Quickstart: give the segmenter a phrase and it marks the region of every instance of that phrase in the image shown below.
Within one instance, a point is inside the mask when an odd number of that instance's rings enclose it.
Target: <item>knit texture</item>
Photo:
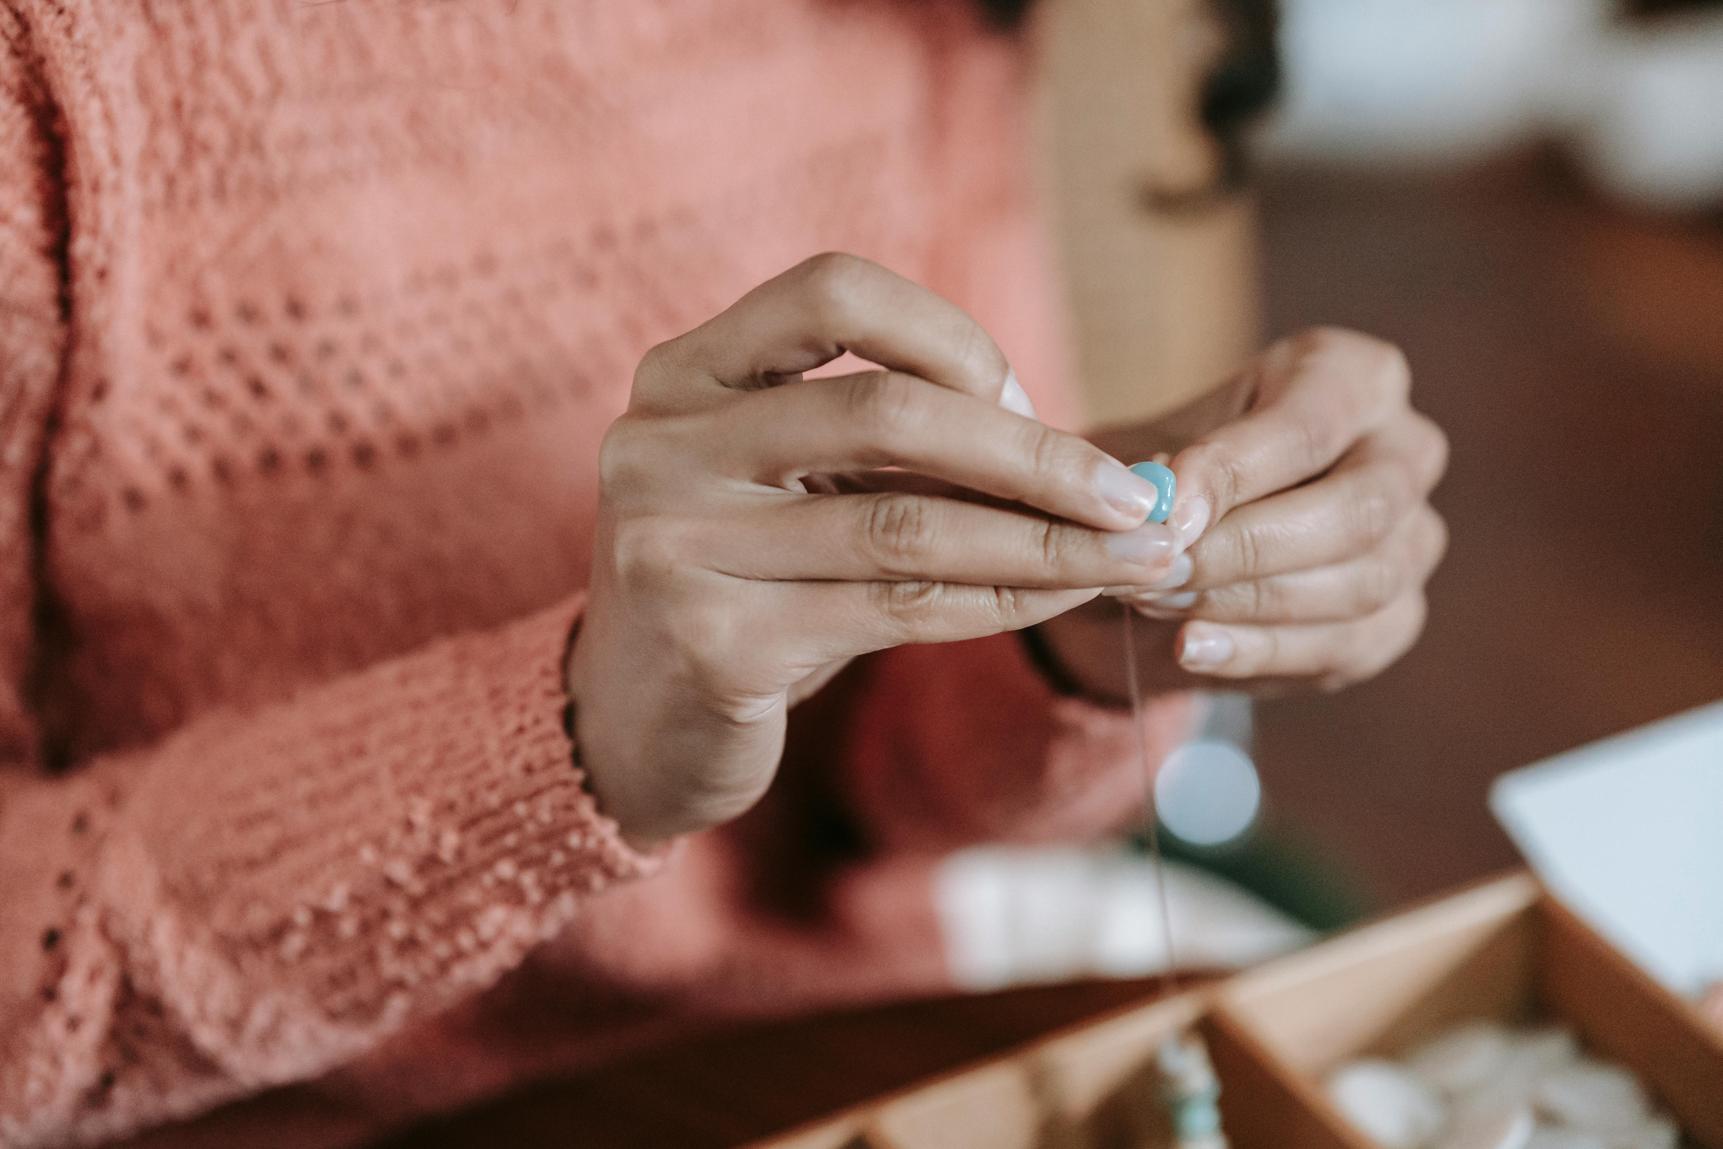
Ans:
[[[631,851],[585,789],[566,731],[562,671],[593,541],[597,445],[645,348],[712,315],[752,285],[821,248],[857,251],[955,297],[997,334],[1044,415],[1063,416],[1057,340],[1022,158],[1022,46],[982,29],[966,3],[686,0],[607,4],[543,0],[129,3],[0,0],[0,1146],[88,1143],[199,1115],[209,1144],[350,1144],[398,1121],[726,1020],[949,985],[926,879],[938,852],[981,839],[1085,836],[1125,819],[1141,794],[1123,718],[1052,694],[1010,637],[866,658],[795,715],[780,784],[746,819],[651,857]],[[1183,701],[1154,708],[1157,739],[1181,732]]]

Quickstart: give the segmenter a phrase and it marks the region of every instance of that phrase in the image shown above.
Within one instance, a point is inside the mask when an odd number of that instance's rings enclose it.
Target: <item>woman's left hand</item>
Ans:
[[[1112,590],[1153,622],[1139,624],[1139,674],[1150,691],[1199,686],[1271,691],[1306,685],[1331,691],[1374,676],[1402,655],[1419,635],[1425,618],[1424,586],[1445,550],[1446,527],[1427,499],[1446,467],[1447,443],[1440,429],[1409,405],[1410,375],[1403,354],[1387,343],[1346,330],[1316,329],[1287,339],[1262,354],[1239,380],[1247,394],[1244,414],[1185,446],[1170,463],[1179,481],[1171,523],[1186,549],[1160,586]],[[1062,670],[1090,692],[1117,698],[1124,694],[1118,609],[1104,599],[1040,626],[1041,638]],[[1133,462],[1170,446],[1165,426],[1151,425],[1100,437],[1113,452]]]

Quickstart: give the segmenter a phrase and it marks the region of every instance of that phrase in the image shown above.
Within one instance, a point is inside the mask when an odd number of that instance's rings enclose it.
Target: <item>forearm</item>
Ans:
[[[441,642],[251,715],[203,719],[152,748],[82,765],[63,778],[12,776],[0,805],[0,871],[6,1031],[0,1037],[0,1123],[20,1145],[75,1129],[81,1137],[109,1136],[273,1084],[310,1076],[352,1058],[404,1024],[485,987],[574,917],[583,896],[651,869],[655,861],[628,848],[583,787],[563,725],[562,658],[575,607],[572,603],[499,630]]]

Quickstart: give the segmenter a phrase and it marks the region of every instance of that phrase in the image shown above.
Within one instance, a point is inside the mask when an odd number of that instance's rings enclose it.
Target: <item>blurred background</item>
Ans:
[[[1255,182],[1263,326],[1272,335],[1317,322],[1353,325],[1400,342],[1415,368],[1417,401],[1449,431],[1454,453],[1437,505],[1452,525],[1451,554],[1431,588],[1431,621],[1421,646],[1383,679],[1343,695],[1260,706],[1256,749],[1273,825],[1321,844],[1376,906],[1437,892],[1517,861],[1484,807],[1487,787],[1501,771],[1723,696],[1723,4],[1615,4],[1578,0],[1286,0],[1281,7],[1282,96],[1261,138]]]
[[[1382,679],[1342,694],[1256,706],[1254,744],[1266,811],[1249,838],[1199,857],[1323,928],[1520,863],[1486,808],[1490,782],[1503,771],[1723,696],[1723,5],[1709,0],[1058,0],[1045,6],[1048,168],[1084,383],[1095,419],[1129,418],[1207,389],[1264,340],[1318,323],[1356,327],[1400,343],[1415,370],[1415,398],[1451,435],[1451,472],[1436,501],[1453,531],[1450,555],[1431,588],[1431,620],[1421,645]]]

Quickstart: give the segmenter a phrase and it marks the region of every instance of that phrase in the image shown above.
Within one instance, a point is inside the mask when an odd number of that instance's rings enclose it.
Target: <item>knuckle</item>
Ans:
[[[1329,325],[1316,325],[1296,331],[1288,340],[1289,347],[1301,358],[1317,357],[1330,353],[1338,346],[1343,346],[1357,335],[1351,330]]]
[[[1274,627],[1266,627],[1261,631],[1257,642],[1241,646],[1238,663],[1244,672],[1250,675],[1272,674],[1283,665],[1287,652],[1283,649],[1284,645],[1279,629]]]
[[[1420,473],[1426,477],[1427,485],[1433,487],[1446,472],[1451,452],[1449,438],[1440,426],[1426,416],[1414,414],[1419,440],[1417,451]]]
[[[699,687],[715,688],[725,681],[736,660],[732,657],[739,623],[739,614],[724,603],[709,601],[686,607],[679,612],[674,631],[674,640],[683,674]]]
[[[883,570],[889,573],[900,573],[917,568],[924,562],[934,543],[934,532],[926,501],[914,495],[894,493],[872,497],[863,524],[863,541],[866,551]]]
[[[1308,358],[1341,356],[1357,359],[1364,363],[1374,381],[1391,385],[1408,386],[1410,381],[1410,365],[1402,349],[1389,341],[1354,329],[1332,325],[1319,325],[1299,331],[1293,338],[1294,346]]]
[[[1248,617],[1259,620],[1282,617],[1289,612],[1290,603],[1284,590],[1276,585],[1273,580],[1255,580],[1238,584],[1236,588],[1232,588]]]
[[[1421,592],[1407,596],[1405,612],[1403,640],[1396,653],[1396,657],[1410,647],[1422,633],[1427,623],[1429,614],[1428,601],[1425,595]]]
[[[907,377],[889,372],[877,372],[859,376],[849,384],[848,404],[850,416],[881,442],[890,443],[915,425],[921,416],[921,395],[917,386]]]
[[[945,587],[941,583],[925,580],[878,582],[871,584],[870,594],[876,611],[901,627],[910,627],[938,607],[945,594]]]
[[[1372,619],[1358,624],[1352,628],[1352,636],[1343,664],[1343,672],[1353,684],[1377,676],[1402,657],[1415,643],[1422,631],[1427,615],[1427,602],[1420,593],[1403,597]]]
[[[1411,497],[1410,481],[1397,470],[1384,470],[1381,474],[1363,486],[1355,498],[1352,509],[1355,536],[1367,543],[1377,543],[1386,538],[1398,524]]]
[[[1314,471],[1324,468],[1347,445],[1344,438],[1347,433],[1338,421],[1327,419],[1303,418],[1294,423],[1295,449],[1305,470]]]
[[[639,587],[661,587],[683,564],[682,532],[669,522],[655,517],[628,519],[613,527],[611,552],[614,568],[624,584]]]
[[[1350,686],[1369,678],[1379,671],[1380,667],[1391,661],[1391,656],[1384,657],[1384,647],[1374,627],[1367,622],[1360,622],[1350,626],[1330,662],[1326,675],[1336,680],[1343,686]]]
[[[814,312],[819,322],[829,331],[841,331],[850,325],[860,293],[863,278],[871,271],[872,265],[859,257],[842,252],[828,251],[810,257],[798,265],[797,272],[804,300]]]
[[[1220,503],[1212,512],[1218,517],[1226,509],[1235,505],[1244,479],[1242,464],[1237,457],[1217,444],[1207,441],[1200,441],[1185,451],[1181,460],[1185,469],[1194,474],[1207,476],[1210,488]]]
[[[1338,369],[1369,397],[1360,399],[1373,409],[1404,404],[1410,395],[1411,373],[1408,359],[1400,347],[1383,339],[1350,329],[1331,326],[1321,326],[1305,330],[1292,338],[1297,352],[1302,362],[1325,362]]]
[[[987,331],[971,317],[962,314],[951,341],[956,348],[956,362],[960,371],[969,378],[983,380],[990,384],[1004,380],[1007,364],[1003,354]]]
[[[1009,493],[1019,497],[1039,491],[1081,488],[1087,484],[1087,476],[1097,464],[1092,459],[1100,453],[1085,443],[1056,429],[1035,421],[1026,421],[1020,433],[1023,437],[1017,455],[1023,462],[1026,472],[1020,480],[1023,488]]]
[[[1251,623],[1261,623],[1276,617],[1287,600],[1285,594],[1272,586],[1269,580],[1257,580],[1240,582],[1198,593],[1188,612],[1193,617]]]
[[[645,352],[636,366],[633,383],[635,392],[650,388],[672,374],[678,366],[678,352],[674,340],[668,340],[654,345]]]
[[[1075,540],[1070,529],[1052,520],[1039,523],[1035,530],[1036,544],[1042,569],[1049,575],[1057,575],[1067,568],[1073,556]]]
[[[625,415],[615,420],[606,431],[601,441],[598,457],[599,477],[601,496],[613,499],[618,492],[630,488],[642,469],[642,432],[637,420]]]
[[[1341,360],[1362,354],[1369,355],[1380,341],[1371,336],[1353,329],[1334,325],[1320,324],[1299,330],[1290,337],[1288,342],[1295,357],[1302,363]]]
[[[1409,398],[1412,381],[1412,375],[1410,363],[1403,349],[1394,344],[1379,339],[1369,339],[1369,353],[1373,367],[1372,377],[1387,395],[1395,401],[1404,403]]]
[[[1023,434],[1027,436],[1024,451],[1032,473],[1037,481],[1043,482],[1055,479],[1067,465],[1064,449],[1065,445],[1056,431],[1044,425],[1037,423],[1024,428]]]
[[[1028,600],[1023,588],[1008,586],[995,586],[990,588],[990,609],[996,626],[1001,629],[1007,629],[1014,626],[1028,607]]]
[[[1398,565],[1384,561],[1377,560],[1364,563],[1359,569],[1354,591],[1352,615],[1358,616],[1374,614],[1389,605],[1403,588],[1403,573]]]
[[[1235,581],[1250,581],[1258,579],[1264,570],[1267,559],[1267,546],[1256,528],[1233,531],[1230,535],[1229,556],[1234,573]]]

